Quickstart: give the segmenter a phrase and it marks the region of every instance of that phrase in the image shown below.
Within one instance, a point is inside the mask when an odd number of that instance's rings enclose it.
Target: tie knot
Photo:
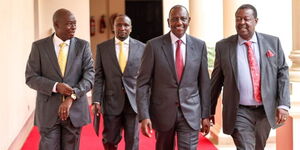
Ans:
[[[182,43],[182,39],[181,41],[180,39],[176,41],[177,45],[181,45]]]
[[[67,44],[66,43],[63,43],[59,44],[60,49],[61,48],[64,48]]]
[[[247,41],[244,43],[247,47],[251,47],[252,42],[251,41]]]
[[[120,41],[119,44],[121,46],[125,45],[124,44],[124,42]]]

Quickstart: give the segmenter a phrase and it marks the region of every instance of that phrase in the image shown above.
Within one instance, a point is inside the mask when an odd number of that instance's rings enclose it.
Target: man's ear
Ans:
[[[54,29],[57,29],[59,25],[55,22],[53,23]]]
[[[259,19],[257,17],[255,20],[256,24],[257,24]]]
[[[170,27],[169,18],[167,19],[168,25],[168,27]]]

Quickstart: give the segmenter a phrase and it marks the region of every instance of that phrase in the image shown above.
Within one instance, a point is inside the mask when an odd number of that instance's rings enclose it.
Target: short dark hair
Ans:
[[[189,13],[186,7],[182,5],[176,5],[172,7],[169,11],[169,16],[170,18],[170,14],[173,9],[178,8],[184,8],[186,10],[188,17],[189,15]]]
[[[131,18],[125,14],[119,14],[115,16],[113,23],[114,24],[117,18],[123,17],[128,19],[130,22],[131,25]]]
[[[235,14],[237,14],[238,11],[242,9],[252,9],[253,10],[253,14],[254,18],[257,18],[257,11],[255,7],[253,5],[249,4],[244,4],[240,6],[237,10]]]

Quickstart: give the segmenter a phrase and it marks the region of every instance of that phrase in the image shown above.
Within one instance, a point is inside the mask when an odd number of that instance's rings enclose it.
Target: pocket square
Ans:
[[[267,57],[273,57],[275,55],[271,50],[267,50],[267,54],[266,52]]]

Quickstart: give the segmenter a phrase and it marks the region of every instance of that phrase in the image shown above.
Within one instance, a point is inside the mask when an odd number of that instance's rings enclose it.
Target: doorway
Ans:
[[[126,15],[127,15],[131,18],[132,22],[132,31],[130,35],[132,37],[141,41],[145,43],[149,40],[155,37],[159,36],[163,34],[163,27],[162,4],[162,0],[125,0],[125,9]]]

